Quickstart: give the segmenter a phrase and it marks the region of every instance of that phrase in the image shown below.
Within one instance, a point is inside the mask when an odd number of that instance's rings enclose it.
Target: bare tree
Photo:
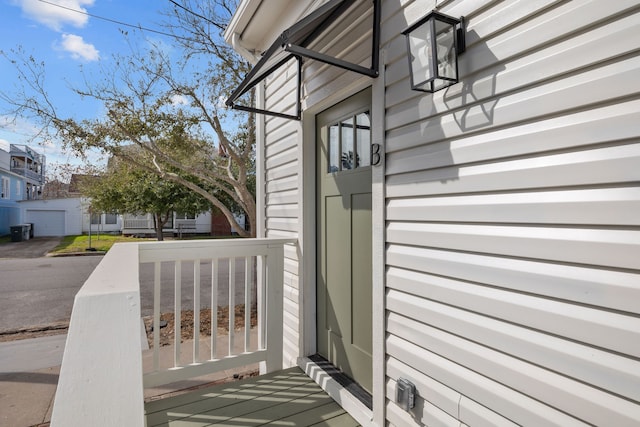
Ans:
[[[181,2],[171,1],[171,8],[164,12],[164,26],[172,35],[172,49],[179,48],[181,55],[176,60],[165,43],[147,43],[150,47],[142,49],[130,41],[130,53],[114,57],[108,68],[103,68],[99,80],[86,78],[82,86],[70,89],[74,94],[101,102],[105,114],[98,118],[81,120],[73,117],[61,117],[56,108],[56,102],[47,92],[45,64],[19,50],[1,54],[13,63],[23,84],[16,94],[0,93],[0,100],[10,107],[14,117],[36,117],[45,132],[49,131],[64,142],[66,148],[81,157],[96,149],[109,157],[115,156],[142,170],[183,185],[206,199],[223,213],[231,225],[243,236],[255,236],[256,222],[254,154],[255,150],[255,123],[253,115],[226,110],[221,101],[238,84],[250,65],[223,42],[222,34],[236,7],[235,0],[186,0]],[[243,231],[233,215],[237,209],[245,213],[250,225],[250,232]],[[131,40],[133,36],[121,30],[125,40]],[[140,150],[128,149],[132,144]]]

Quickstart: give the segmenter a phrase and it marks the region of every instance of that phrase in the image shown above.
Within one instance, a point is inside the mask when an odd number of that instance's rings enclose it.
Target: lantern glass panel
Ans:
[[[436,41],[437,53],[437,70],[438,78],[443,79],[456,79],[456,62],[455,39],[455,32],[454,28],[451,24],[436,20],[435,23]]]
[[[431,62],[432,56],[431,27],[430,22],[427,22],[406,35],[411,56],[410,60],[412,81],[412,86],[422,86],[434,78],[433,69]]]

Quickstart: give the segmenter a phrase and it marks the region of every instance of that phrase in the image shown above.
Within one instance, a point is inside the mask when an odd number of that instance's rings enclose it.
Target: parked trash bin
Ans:
[[[34,238],[34,223],[26,223],[30,226],[29,231],[29,238],[32,239]]]
[[[17,226],[12,226],[10,227],[11,233],[11,241],[14,242],[19,242],[23,241],[24,231],[23,233],[24,227],[21,225],[15,225]]]
[[[11,233],[11,242],[19,242],[27,240],[30,238],[31,224],[18,224],[10,227]]]

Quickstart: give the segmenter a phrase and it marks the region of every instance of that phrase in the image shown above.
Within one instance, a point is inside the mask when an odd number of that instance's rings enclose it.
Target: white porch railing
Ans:
[[[154,229],[153,220],[146,218],[127,218],[125,217],[123,221],[123,229]]]
[[[52,415],[52,427],[95,426],[144,426],[143,388],[262,362],[267,372],[282,369],[282,341],[284,245],[294,242],[282,239],[230,239],[117,244],[111,249],[76,296]],[[200,355],[199,324],[201,280],[201,265],[207,265],[212,269],[210,282],[203,285],[211,288],[211,307],[218,307],[217,294],[221,284],[216,269],[224,263],[228,264],[229,325],[229,350],[224,357],[216,358],[216,316],[212,316],[211,354],[203,360]],[[174,364],[161,370],[158,358],[159,340],[161,269],[165,263],[172,263],[174,272],[175,315]],[[139,267],[141,263],[152,263],[154,267],[154,371],[143,375],[140,326],[141,307],[140,302]],[[250,346],[249,309],[245,309],[244,350],[234,354],[234,315],[236,279],[235,266],[244,264],[244,308],[251,307],[250,274],[254,258],[259,268],[258,279],[257,345]],[[184,263],[193,264],[193,303],[194,323],[193,358],[189,363],[181,364],[180,321],[182,282],[182,268]],[[244,263],[238,263],[236,259],[244,259]]]

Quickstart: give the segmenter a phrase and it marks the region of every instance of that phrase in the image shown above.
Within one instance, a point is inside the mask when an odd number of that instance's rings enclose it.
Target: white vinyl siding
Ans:
[[[390,425],[542,426],[637,425],[640,418],[640,155],[640,6],[636,0],[519,1],[515,0],[382,1],[381,43],[384,63],[385,235],[386,282],[385,312],[386,338],[386,418]],[[265,217],[266,236],[314,239],[303,235],[303,191],[316,191],[306,182],[302,159],[303,129],[313,128],[294,121],[264,117]],[[410,90],[405,42],[400,32],[430,11],[436,3],[444,14],[467,17],[467,50],[460,58],[460,83],[433,95]],[[322,51],[369,66],[371,2],[361,1],[314,46]],[[303,109],[316,113],[355,92],[361,76],[311,60],[303,66]],[[288,247],[285,253],[285,362],[290,364],[300,355],[302,300],[316,298],[301,281],[306,275],[297,251]],[[289,112],[295,103],[296,66],[284,67],[265,81],[266,108]],[[409,414],[395,404],[395,383],[400,376],[415,382],[418,392],[416,408]]]
[[[298,135],[297,123],[282,119],[266,116],[266,142],[264,150],[265,175],[265,195],[264,212],[266,237],[297,237],[299,232],[300,216],[299,195],[298,189],[301,163],[298,157]],[[299,280],[298,255],[293,248],[285,246],[283,337],[283,358],[286,366],[293,366],[299,354],[299,323],[300,311],[298,306],[299,296]],[[289,110],[294,99],[296,95],[279,98],[280,104],[269,105],[268,108],[280,109],[283,103],[288,105],[282,109]],[[282,76],[277,75],[268,80],[266,91],[279,90],[273,87]],[[291,67],[286,70],[295,74],[295,67]],[[284,92],[295,92],[295,86]]]
[[[397,3],[383,1],[383,45],[387,53],[386,148],[387,420],[394,425],[600,425],[632,426],[640,420],[640,187],[640,79],[639,41],[640,9],[636,1],[447,2],[441,12],[468,18],[467,51],[460,57],[461,83],[433,95],[410,92],[404,40],[398,33],[425,13],[422,1]],[[420,401],[412,415],[395,406],[395,381],[401,376],[415,381]]]

